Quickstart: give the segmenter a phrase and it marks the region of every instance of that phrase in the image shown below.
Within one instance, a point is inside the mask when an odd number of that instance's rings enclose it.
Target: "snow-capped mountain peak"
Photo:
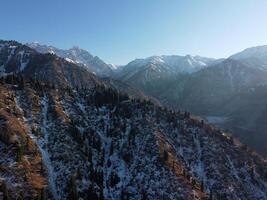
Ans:
[[[144,77],[167,77],[172,76],[178,74],[189,74],[200,70],[212,64],[215,60],[215,59],[189,55],[183,56],[173,55],[167,56],[169,55],[163,55],[161,56],[152,56],[147,58],[141,59],[136,59],[127,65],[121,70],[120,75],[124,79],[130,79],[137,74],[140,74],[141,71],[147,71],[146,76]],[[154,76],[147,76],[151,72],[153,72]],[[149,72],[146,70],[150,70]]]
[[[28,46],[32,48],[41,53],[47,53],[56,54],[56,55],[65,59],[70,62],[77,64],[89,70],[89,71],[101,76],[107,76],[111,74],[112,74],[113,69],[107,64],[98,57],[91,54],[86,50],[78,46],[74,46],[69,49],[66,50],[47,45],[43,45],[37,42],[33,42],[35,43],[27,43],[27,47]]]

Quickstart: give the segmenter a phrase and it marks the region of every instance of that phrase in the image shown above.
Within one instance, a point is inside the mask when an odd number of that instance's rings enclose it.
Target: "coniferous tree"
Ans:
[[[41,195],[40,199],[42,200],[46,200],[47,198],[46,192],[44,188],[42,188],[41,191]]]
[[[204,125],[204,120],[201,120],[201,127],[205,126]]]
[[[74,120],[71,120],[69,130],[71,135],[74,139],[75,140],[80,144],[82,143],[82,138],[79,130],[76,126],[76,122],[75,124]]]
[[[88,162],[91,163],[92,163],[92,151],[90,146],[87,152]]]
[[[25,81],[23,76],[21,74],[18,81],[18,88],[19,90],[23,90],[25,86]]]
[[[165,150],[164,149],[163,156],[163,160],[165,163],[168,159],[168,152]]]
[[[120,182],[120,179],[118,175],[114,172],[111,174],[110,182],[110,186],[113,187]]]
[[[146,191],[143,189],[141,193],[141,199],[143,200],[147,200],[148,198]]]
[[[98,198],[97,194],[93,185],[91,184],[90,184],[88,189],[88,193],[87,196],[88,194],[88,199],[97,200]]]
[[[69,195],[69,199],[72,200],[77,200],[78,198],[77,188],[76,183],[76,176],[73,174],[72,174],[70,179],[69,182],[68,189]]]
[[[209,195],[209,200],[213,200],[213,193],[211,189]]]
[[[201,188],[200,188],[203,193],[204,191],[204,181],[202,179],[201,184]]]
[[[254,175],[255,175],[254,171],[254,167],[252,166],[250,169],[250,173],[251,179],[254,179]]]
[[[23,146],[21,145],[20,144],[17,148],[16,161],[19,162],[22,160],[23,152]]]
[[[44,171],[43,160],[41,157],[40,166],[41,169],[40,169],[42,173]]]
[[[2,182],[2,184],[0,190],[3,194],[3,200],[10,200],[11,199],[9,195],[9,192],[7,186],[5,182]]]
[[[16,195],[16,200],[23,200],[23,190],[22,192],[21,190],[17,192]]]
[[[0,84],[4,84],[5,82],[5,81],[4,77],[0,77]]]
[[[27,150],[29,150],[30,144],[30,140],[28,136],[26,138],[26,146]]]

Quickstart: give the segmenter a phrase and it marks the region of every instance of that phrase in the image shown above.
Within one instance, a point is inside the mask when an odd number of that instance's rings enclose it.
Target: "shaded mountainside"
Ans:
[[[152,96],[157,99],[164,105],[176,110],[186,110],[203,117],[209,119],[216,117],[220,122],[220,127],[230,130],[244,142],[254,148],[263,155],[267,155],[267,145],[265,141],[267,137],[265,116],[266,104],[264,100],[267,92],[267,72],[259,67],[255,67],[256,59],[242,60],[242,61],[230,59],[226,59],[216,64],[205,68],[194,73],[174,75],[171,77],[155,77],[142,82],[144,75],[142,71],[134,75],[127,82],[142,91],[146,94]],[[146,71],[148,72],[147,77],[151,77],[155,73]]]
[[[110,86],[117,90],[119,93],[123,93],[128,95],[133,98],[137,98],[145,100],[149,100],[158,105],[161,105],[159,101],[151,96],[149,96],[145,95],[142,91],[136,88],[125,82],[118,80],[110,78],[102,78],[102,81],[109,86]]]
[[[17,42],[13,41],[0,41],[0,75],[17,74],[21,74],[28,78],[37,79],[45,82],[49,82],[55,85],[81,87],[93,87],[96,85],[102,84],[100,79],[93,74],[87,71],[85,68],[77,66],[75,63],[69,62],[64,59],[52,54],[41,54],[30,48]]]
[[[165,94],[167,95],[162,98],[167,100],[168,105],[174,108],[186,109],[195,114],[203,116],[203,117],[214,116],[221,118],[222,122],[218,125],[223,128],[230,130],[243,142],[254,148],[263,155],[267,155],[266,146],[267,133],[265,128],[266,120],[265,113],[267,104],[264,100],[267,94],[267,88],[266,84],[267,80],[267,72],[254,68],[235,60],[227,60],[217,65],[210,67],[193,74],[190,76],[179,80],[168,89]]]
[[[219,109],[226,104],[224,103],[230,103],[232,99],[240,93],[244,93],[258,86],[267,84],[267,72],[262,71],[258,69],[254,69],[238,61],[228,59],[219,64],[205,69],[195,73],[187,77],[183,84],[181,100],[177,102],[177,106],[180,105],[189,109],[196,114],[203,114],[210,115],[208,114],[213,113],[229,112],[229,110]],[[170,89],[171,91],[175,90],[176,86]]]
[[[161,108],[150,102],[130,99],[125,95],[121,95],[114,90],[102,87],[74,90],[69,87],[63,87],[55,89],[49,85],[42,84],[37,82],[21,81],[21,77],[17,78],[1,80],[0,84],[1,120],[1,148],[7,148],[12,155],[20,152],[17,144],[8,142],[15,138],[22,142],[21,134],[38,147],[38,151],[45,169],[41,174],[44,180],[44,186],[47,180],[49,190],[54,199],[118,199],[259,199],[267,199],[267,176],[266,161],[228,134],[192,117],[187,113],[174,112]],[[21,159],[15,160],[1,156],[0,168],[5,167],[9,170],[19,170],[20,163],[27,158],[29,164],[33,165],[33,160],[26,150],[19,154]],[[27,179],[18,179],[19,185],[12,183],[7,175],[0,170],[0,177],[6,189],[4,193],[11,196],[20,189],[19,184],[23,189],[28,186]],[[13,127],[20,126],[23,133],[16,132],[10,133],[8,128],[3,128],[9,126],[9,118],[15,118]],[[27,146],[27,139],[19,146]],[[13,164],[7,165],[8,161]]]
[[[45,54],[39,53],[33,49],[19,43],[15,41],[0,41],[0,76],[3,76],[15,74],[20,74],[29,79],[36,80],[52,84],[52,85],[57,86],[65,87],[70,86],[75,88],[78,87],[93,88],[99,86],[113,87],[121,92],[129,95],[133,98],[150,99],[155,102],[158,102],[152,98],[145,95],[140,91],[121,81],[108,78],[100,78],[90,72],[84,67],[60,57],[59,57],[51,52],[52,50]]]

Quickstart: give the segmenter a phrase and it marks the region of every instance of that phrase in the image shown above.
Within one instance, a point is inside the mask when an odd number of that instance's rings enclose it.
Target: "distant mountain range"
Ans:
[[[257,97],[265,97],[267,89],[265,91],[267,80],[267,46],[252,47],[231,56],[225,59],[217,59],[191,55],[181,56],[174,55],[170,56],[154,56],[142,59],[137,59],[118,69],[112,65],[106,63],[96,56],[92,56],[89,52],[78,47],[74,47],[67,50],[63,50],[52,46],[42,45],[38,43],[29,43],[25,46],[19,47],[23,50],[15,49],[16,43],[9,45],[8,49],[4,55],[5,61],[0,68],[0,72],[7,74],[12,71],[25,71],[22,73],[38,76],[41,78],[47,73],[54,71],[49,78],[54,82],[61,82],[70,83],[73,85],[87,86],[95,82],[100,82],[111,86],[124,93],[146,99],[149,98],[153,101],[171,108],[176,109],[187,110],[208,120],[223,128],[231,130],[245,143],[256,149],[262,154],[267,155],[267,145],[264,139],[267,139],[267,133],[265,130],[264,112],[266,104],[264,100]],[[33,67],[36,63],[42,63],[42,66],[49,66],[49,68],[41,67],[38,70]],[[38,53],[46,55],[40,60]],[[81,70],[77,70],[77,65],[81,67]],[[56,55],[62,58],[62,60],[54,56]],[[59,70],[64,73],[58,73]],[[89,83],[88,80],[94,80]],[[16,63],[15,67],[12,63]],[[4,48],[3,43],[1,48]],[[92,75],[94,74],[101,78]]]
[[[132,85],[145,93],[159,100],[162,104],[175,109],[187,110],[208,120],[216,118],[221,120],[218,126],[230,130],[240,138],[245,143],[256,149],[262,154],[267,155],[267,137],[265,112],[267,104],[264,100],[267,93],[267,77],[266,58],[267,50],[266,46],[261,46],[248,49],[232,56],[226,59],[217,59],[186,56],[172,56],[152,57],[131,62],[120,71],[118,78]]]
[[[36,43],[26,44],[41,53],[51,53],[63,58],[69,63],[73,63],[83,67],[90,72],[102,77],[106,77],[105,82],[109,82],[114,87],[121,90],[121,92],[138,95],[143,94],[155,100],[159,103],[174,109],[188,110],[197,115],[199,115],[223,128],[231,130],[245,143],[255,148],[262,154],[267,155],[267,147],[263,139],[267,139],[267,134],[265,124],[263,111],[267,105],[261,98],[266,95],[267,72],[267,46],[261,46],[249,48],[224,59],[217,59],[191,55],[181,56],[174,55],[170,56],[154,56],[142,59],[137,59],[118,69],[93,56],[88,52],[77,47],[74,47],[68,50],[63,50],[50,46],[43,45]],[[253,115],[250,113],[254,110]]]
[[[131,62],[125,66],[120,66],[120,70],[117,70],[117,66],[113,64],[108,64],[106,63],[98,57],[91,54],[87,51],[76,46],[66,50],[60,49],[53,46],[41,44],[37,42],[27,43],[26,45],[40,53],[46,53],[55,54],[60,57],[64,58],[68,61],[85,67],[91,72],[96,74],[100,76],[116,76],[114,77],[122,76],[126,74],[129,76],[129,74],[134,75],[134,73],[143,70],[151,70],[160,72],[164,77],[164,72],[167,74],[188,73],[192,73],[204,68],[210,65],[219,61],[215,59],[189,55],[185,56],[179,56],[175,55],[171,56],[153,56],[148,58],[142,59],[137,59]]]
[[[267,108],[266,103],[266,71],[259,66],[250,65],[247,59],[238,60],[233,58],[216,60],[207,58],[187,56],[163,56],[133,61],[119,70],[112,70],[110,77],[101,77],[85,64],[80,64],[81,55],[71,52],[71,56],[58,56],[55,49],[50,52],[41,52],[15,41],[0,41],[0,199],[94,199],[98,200],[111,199],[197,199],[201,200],[216,199],[236,199],[261,200],[267,198],[267,176],[266,159],[234,137],[227,131],[215,127],[193,114],[197,114],[214,123],[219,123],[224,128],[229,126],[240,139],[264,154],[265,152]],[[101,68],[101,75],[107,76]]]
[[[40,81],[49,82],[55,86],[76,87],[93,88],[97,86],[112,87],[122,93],[127,93],[128,95],[143,99],[148,99],[150,98],[137,89],[125,83],[122,84],[121,81],[106,77],[109,73],[100,72],[104,77],[96,75],[88,65],[76,63],[81,57],[85,58],[86,57],[74,51],[83,52],[88,58],[90,54],[87,51],[79,49],[73,50],[60,50],[50,46],[41,45],[34,43],[35,47],[46,49],[37,51],[35,49],[28,47],[31,45],[24,45],[15,41],[0,41],[0,75],[21,74],[27,78],[36,79]],[[75,62],[66,57],[64,59],[63,55],[72,55]],[[58,55],[54,52],[61,53],[62,57]],[[92,59],[98,60],[98,58],[91,56]],[[108,66],[107,64],[102,64],[103,67]],[[95,69],[98,66],[94,65]],[[105,63],[101,61],[100,63]]]

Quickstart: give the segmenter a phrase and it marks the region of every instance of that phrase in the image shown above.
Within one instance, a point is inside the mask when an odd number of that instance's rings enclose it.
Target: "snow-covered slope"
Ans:
[[[6,41],[0,40],[0,75],[4,75],[9,74],[14,72],[18,73],[22,73],[25,69],[27,66],[35,51],[26,46],[22,45],[19,43],[15,41]]]
[[[92,55],[87,51],[77,46],[75,46],[67,50],[59,49],[53,46],[50,46],[37,43],[39,42],[37,42],[25,44],[32,48],[41,53],[48,53],[55,54],[60,57],[65,58],[68,62],[72,62],[81,66],[82,66],[86,67],[89,71],[94,73],[100,76],[110,76],[115,68],[116,70],[116,65],[107,64],[98,57]]]
[[[50,191],[54,199],[208,199],[267,199],[267,181],[266,161],[226,133],[204,123],[186,113],[169,111],[146,101],[131,100],[127,97],[107,88],[99,87],[94,89],[72,90],[68,88],[54,88],[48,85],[39,85],[26,81],[23,88],[15,77],[14,82],[18,87],[9,84],[10,80],[5,80],[5,84],[1,84],[0,97],[7,97],[2,91],[8,90],[13,99],[8,98],[17,112],[8,114],[13,117],[20,116],[25,131],[36,143],[43,157],[43,162],[46,168]],[[16,186],[11,185],[7,178],[0,174],[6,185],[16,191]],[[0,157],[0,168],[3,162]],[[1,102],[8,103],[0,98]]]
[[[263,45],[265,46],[258,46],[245,49],[245,50],[235,54],[229,57],[232,59],[248,61],[252,59],[255,62],[249,65],[255,68],[255,67],[267,70],[267,45]],[[256,63],[256,59],[257,61],[259,63]]]
[[[159,72],[163,77],[165,72],[167,74],[187,73],[191,73],[199,70],[206,67],[215,61],[215,59],[210,58],[206,58],[198,56],[193,56],[189,55],[185,56],[178,56],[175,55],[171,56],[154,56],[143,59],[137,59],[131,62],[124,67],[121,73],[121,76],[129,78],[140,71],[140,70],[144,70],[147,68],[153,68]]]
[[[259,46],[248,48],[242,51],[231,56],[229,57],[233,58],[238,59],[253,58],[251,57],[260,58],[264,58],[266,61],[267,53],[267,45],[262,45],[264,46]]]
[[[193,56],[195,57],[189,55],[185,56],[178,56],[172,55],[174,56],[154,56],[144,59],[137,59],[131,62],[125,66],[117,72],[117,78],[131,84],[135,87],[149,94],[153,94],[153,91],[162,89],[168,85],[170,81],[178,76],[186,74],[190,74],[199,70],[207,67],[217,61],[214,59],[201,57],[199,56]]]

